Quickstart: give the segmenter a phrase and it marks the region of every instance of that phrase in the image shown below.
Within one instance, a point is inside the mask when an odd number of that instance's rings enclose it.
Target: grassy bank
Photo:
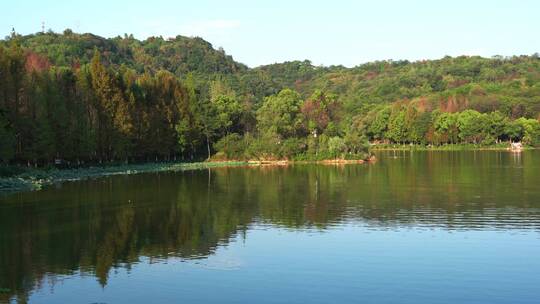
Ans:
[[[21,167],[17,169],[10,169],[15,174],[8,176],[0,176],[0,192],[13,192],[38,190],[47,185],[67,181],[71,181],[101,177],[115,175],[125,175],[152,172],[179,171],[217,167],[241,165],[247,164],[247,162],[237,161],[231,161],[227,162],[207,162],[185,163],[150,163],[138,164],[116,165],[69,169],[37,169]]]
[[[511,146],[507,143],[501,143],[497,144],[490,145],[472,144],[448,144],[436,146],[434,145],[423,145],[415,144],[417,145],[405,144],[381,144],[371,145],[370,148],[373,151],[396,150],[401,150],[434,151],[459,151],[482,150],[509,150]],[[523,146],[523,150],[534,149],[536,147],[531,146]]]

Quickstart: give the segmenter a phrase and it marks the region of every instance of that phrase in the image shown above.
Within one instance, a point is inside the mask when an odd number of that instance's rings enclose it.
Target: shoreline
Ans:
[[[26,172],[8,177],[0,177],[0,194],[6,194],[27,191],[34,191],[39,190],[46,186],[58,183],[91,179],[117,175],[129,175],[145,173],[172,172],[203,169],[218,167],[229,167],[246,165],[248,162],[230,161],[228,162],[217,162],[169,163],[150,163],[119,165],[92,166],[83,168],[61,169],[30,169]]]
[[[411,145],[401,145],[397,144],[395,145],[380,145],[378,148],[378,145],[371,145],[370,148],[372,152],[375,151],[498,151],[519,152],[529,150],[534,150],[539,148],[529,146],[525,146],[518,150],[513,150],[507,145],[500,145],[486,146],[470,144],[452,144],[437,146]]]
[[[371,157],[370,159],[364,160],[361,159],[357,160],[338,159],[316,160],[311,161],[307,160],[251,160],[247,161],[248,165],[259,166],[284,166],[296,164],[313,164],[330,165],[353,164],[362,164],[367,162],[371,162],[375,161],[375,157]]]
[[[374,156],[368,160],[351,160],[337,159],[314,161],[270,160],[236,160],[216,161],[185,163],[150,163],[121,165],[99,166],[93,166],[85,168],[63,169],[36,169],[32,168],[25,172],[8,177],[0,177],[0,195],[10,194],[14,193],[40,190],[47,186],[64,182],[85,180],[118,175],[130,175],[146,173],[173,172],[214,168],[233,167],[247,166],[251,167],[266,166],[286,166],[296,164],[315,164],[330,165],[361,164],[374,161]]]
[[[164,163],[116,164],[78,168],[54,169],[36,168],[23,168],[27,171],[11,176],[0,176],[0,195],[40,190],[47,186],[59,183],[91,179],[117,175],[129,175],[145,173],[172,172],[227,167],[238,167],[242,166],[257,167],[287,166],[297,164],[308,164],[331,165],[337,166],[342,165],[371,163],[377,161],[373,154],[369,159],[348,159],[300,160],[267,159],[253,160],[215,160],[185,163],[180,162]],[[485,146],[470,144],[452,144],[437,146],[387,144],[371,145],[371,152],[384,151],[489,151],[506,151],[512,153],[519,153],[526,150],[536,150],[536,147],[527,146],[518,151],[514,151],[506,145]]]

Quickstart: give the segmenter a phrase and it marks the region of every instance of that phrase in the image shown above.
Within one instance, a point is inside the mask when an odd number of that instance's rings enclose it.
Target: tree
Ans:
[[[413,121],[410,122],[408,135],[411,142],[418,143],[426,143],[427,140],[426,137],[427,134],[432,122],[431,119],[431,112],[422,112],[416,114]]]
[[[10,129],[6,120],[0,112],[0,160],[5,163],[9,161],[14,157],[15,151],[15,137],[13,133]]]
[[[391,141],[401,143],[406,141],[407,137],[406,116],[406,112],[403,110],[398,108],[393,111],[389,118],[388,125],[388,129],[385,134],[386,138],[390,139]]]
[[[382,140],[385,136],[388,129],[388,124],[391,113],[391,108],[385,105],[381,110],[377,112],[373,121],[368,130],[371,137],[376,140]]]
[[[90,73],[93,92],[95,96],[95,105],[97,120],[97,147],[100,158],[107,158],[111,156],[111,150],[113,125],[112,122],[115,110],[115,104],[112,102],[114,94],[110,77],[104,66],[101,62],[101,55],[96,47],[90,66]]]
[[[215,118],[216,122],[217,131],[221,130],[221,133],[228,134],[234,126],[238,126],[243,109],[236,99],[236,98],[230,96],[224,95],[220,95],[212,100],[212,106],[216,114]]]
[[[355,154],[367,153],[369,149],[369,142],[367,137],[365,133],[365,129],[361,126],[363,122],[356,120],[351,124],[347,124],[345,128],[345,134],[344,139],[346,147],[348,153]]]
[[[518,119],[517,119],[515,123],[520,124],[523,131],[522,141],[526,144],[534,145],[540,142],[540,123],[538,120],[534,119],[527,119],[522,117]]]
[[[300,108],[306,122],[307,129],[311,132],[315,132],[319,134],[323,133],[326,129],[329,123],[334,122],[339,122],[339,112],[341,109],[341,103],[339,103],[335,94],[326,94],[319,90],[315,90],[315,92],[311,95],[309,99],[304,102]]]
[[[458,136],[459,132],[457,118],[457,114],[451,113],[445,113],[435,112],[432,114],[434,117],[434,126],[435,132],[438,137],[440,142],[448,143],[449,142],[453,144],[458,142]]]
[[[508,123],[508,118],[504,117],[499,111],[496,111],[489,113],[487,119],[488,132],[494,139],[498,140],[503,136],[505,128]]]
[[[190,152],[191,159],[193,159],[195,153],[200,142],[201,130],[201,113],[199,111],[199,105],[196,86],[194,79],[193,74],[189,73],[183,83],[186,91],[186,98],[185,102],[181,103],[179,109],[181,116],[175,128],[177,135],[177,140],[179,147],[179,149],[182,154],[188,151]]]
[[[523,136],[523,126],[517,121],[513,121],[505,125],[504,133],[508,139],[512,141],[521,139]]]
[[[298,93],[289,89],[285,89],[278,93],[280,94],[270,96],[266,98],[256,114],[258,128],[261,133],[272,133],[277,135],[282,138],[287,138],[301,134],[301,122],[300,111],[301,99]]]
[[[457,123],[459,130],[459,138],[464,142],[474,143],[478,143],[483,137],[485,117],[484,115],[476,111],[472,110],[467,110],[458,114],[457,119]]]
[[[234,97],[223,95],[219,95],[211,100],[206,106],[204,112],[204,119],[203,117],[204,124],[203,131],[206,135],[207,143],[208,159],[211,155],[210,148],[211,141],[214,136],[222,136],[229,133],[234,124],[239,121],[242,109],[241,107]]]

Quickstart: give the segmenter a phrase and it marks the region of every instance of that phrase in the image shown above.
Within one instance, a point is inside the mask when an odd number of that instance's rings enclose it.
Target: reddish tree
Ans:
[[[301,108],[302,113],[306,119],[308,124],[313,124],[320,131],[324,131],[330,121],[336,121],[338,118],[340,108],[340,103],[336,100],[334,96],[328,95],[321,92],[315,92],[309,99],[304,102]],[[309,128],[310,126],[306,126]]]
[[[45,57],[38,54],[34,52],[28,52],[26,56],[25,67],[25,68],[28,73],[35,72],[40,72],[49,69],[51,65],[50,64],[49,60]]]

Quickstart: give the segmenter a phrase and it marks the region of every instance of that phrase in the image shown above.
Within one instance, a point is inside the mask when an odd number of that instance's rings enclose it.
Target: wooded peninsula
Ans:
[[[152,37],[140,42],[131,35],[106,38],[87,33],[77,34],[68,29],[62,33],[46,32],[22,36],[14,32],[0,42],[0,158],[3,163],[45,166],[59,160],[72,165],[87,163],[212,160],[285,159],[293,160],[366,159],[370,143],[413,144],[438,147],[453,144],[470,144],[476,147],[488,147],[503,142],[520,141],[529,146],[540,144],[540,55],[486,58],[462,56],[420,61],[377,61],[350,68],[342,66],[315,66],[309,61],[294,61],[249,68],[201,38],[176,37],[172,38]]]

